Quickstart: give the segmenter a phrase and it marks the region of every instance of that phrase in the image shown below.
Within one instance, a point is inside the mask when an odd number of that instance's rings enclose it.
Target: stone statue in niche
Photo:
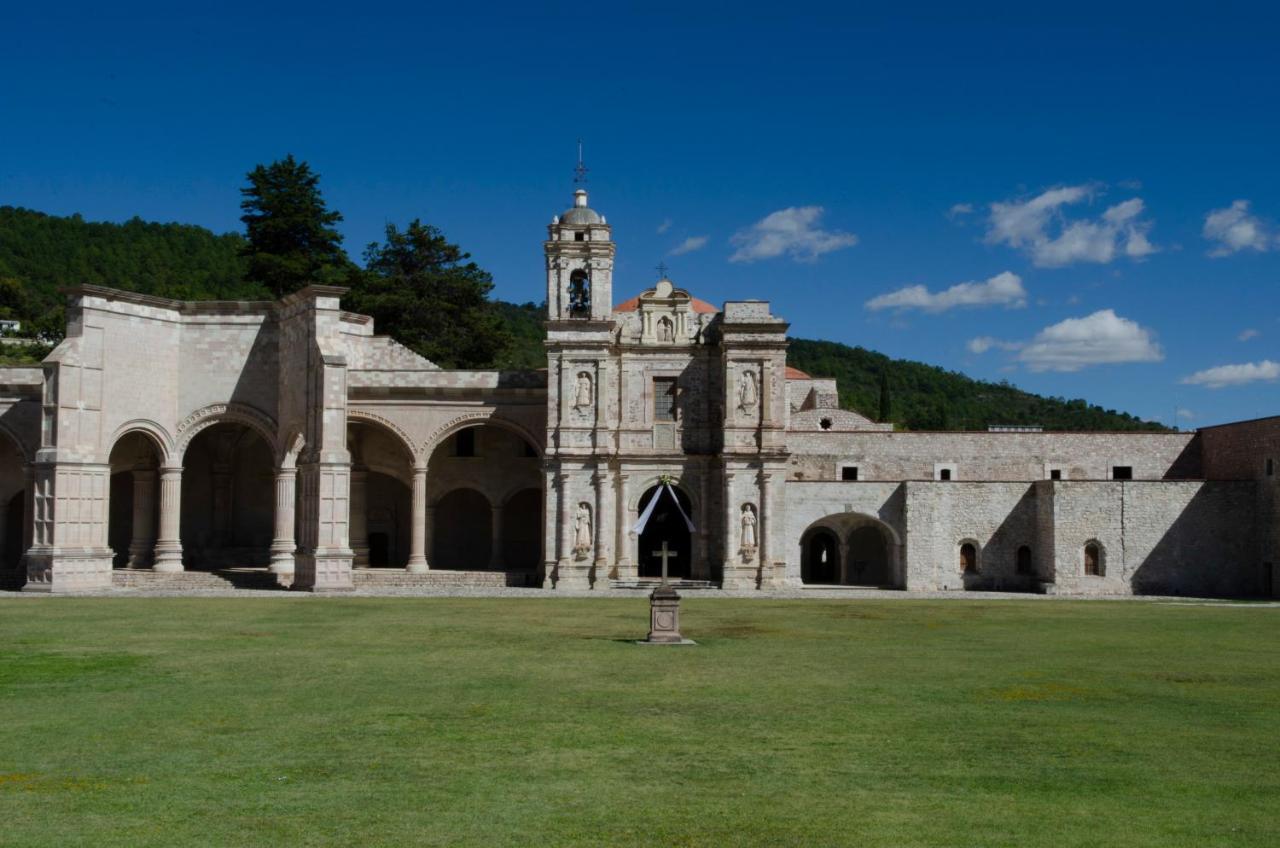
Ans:
[[[751,411],[758,405],[759,394],[754,370],[743,370],[741,377],[739,391],[739,408],[744,411]]]
[[[590,375],[586,372],[580,372],[577,377],[575,396],[575,407],[582,409],[591,407],[593,403],[593,389]]]
[[[592,547],[591,511],[588,503],[582,502],[578,506],[575,518],[575,528],[574,551],[578,558],[585,557]]]
[[[757,546],[757,519],[754,506],[748,502],[741,507],[741,552],[745,559],[750,559],[755,553]]]
[[[673,325],[670,319],[666,317],[662,317],[658,322],[657,331],[658,342],[670,342],[674,341],[674,336]]]

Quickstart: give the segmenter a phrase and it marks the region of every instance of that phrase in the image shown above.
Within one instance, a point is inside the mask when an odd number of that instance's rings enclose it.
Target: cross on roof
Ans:
[[[656,267],[657,272],[658,271],[660,279],[667,279],[668,267],[664,261],[660,261]]]
[[[574,184],[584,184],[588,181],[586,175],[589,169],[583,164],[583,147],[582,140],[578,138],[578,159],[577,164],[574,170],[575,172]]]

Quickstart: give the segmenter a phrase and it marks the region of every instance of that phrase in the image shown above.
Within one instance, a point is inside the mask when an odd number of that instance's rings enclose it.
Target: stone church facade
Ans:
[[[342,289],[313,286],[275,302],[182,302],[87,286],[70,291],[67,337],[39,367],[0,368],[0,557],[5,585],[32,591],[84,591],[239,571],[309,591],[338,591],[364,585],[534,585],[550,590],[643,586],[668,572],[687,586],[752,590],[847,585],[930,591],[975,589],[1072,594],[1164,594],[1274,596],[1280,588],[1280,416],[1183,433],[900,432],[838,407],[836,384],[787,366],[787,324],[762,301],[703,302],[665,278],[629,300],[614,302],[612,229],[579,189],[570,209],[552,220],[546,239],[547,369],[537,372],[443,370],[375,331],[369,318],[341,310]]]

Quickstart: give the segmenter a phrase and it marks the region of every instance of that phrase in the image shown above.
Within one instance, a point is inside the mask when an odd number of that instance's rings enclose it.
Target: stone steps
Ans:
[[[433,570],[422,573],[410,573],[402,569],[355,569],[352,573],[353,584],[358,589],[452,587],[498,588],[507,587],[539,587],[540,583],[536,574],[531,572]]]
[[[608,588],[651,591],[659,586],[661,582],[659,579],[643,578],[635,580],[611,580]],[[709,590],[719,589],[720,585],[711,581],[683,579],[669,580],[671,586],[678,591]]]
[[[177,572],[156,572],[144,569],[117,569],[112,571],[112,586],[116,589],[148,589],[182,591],[241,589],[276,590],[283,589],[275,575],[264,569],[243,568],[239,569],[226,569],[210,572],[189,571]]]

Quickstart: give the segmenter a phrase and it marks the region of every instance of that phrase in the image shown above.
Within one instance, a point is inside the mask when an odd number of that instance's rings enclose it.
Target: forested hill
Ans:
[[[44,333],[57,337],[64,327],[62,286],[89,283],[179,299],[270,299],[264,287],[244,280],[246,261],[240,254],[245,241],[238,233],[219,235],[201,227],[174,223],[160,224],[134,219],[122,224],[86,222],[78,216],[58,217],[14,207],[0,207],[0,316],[23,321],[23,334]],[[879,419],[883,378],[887,376],[890,418],[909,429],[985,429],[990,424],[1037,424],[1051,430],[1161,430],[1163,426],[1076,400],[1044,398],[1006,384],[976,381],[958,373],[912,361],[892,359],[872,351],[830,342],[792,339],[788,363],[815,376],[837,378],[842,405],[874,419]],[[495,301],[492,305],[511,332],[512,344],[491,364],[508,368],[544,368],[543,306]],[[31,349],[26,355],[40,357],[48,347]],[[9,347],[9,359],[24,353]]]
[[[887,376],[890,419],[909,430],[985,430],[990,425],[1039,425],[1048,430],[1163,431],[1168,427],[1088,403],[1084,400],[1046,397],[1023,391],[1006,382],[995,383],[975,380],[962,374],[915,361],[896,359],[866,349],[832,342],[792,338],[787,363],[816,377],[837,378],[841,405],[878,420],[883,377]]]

